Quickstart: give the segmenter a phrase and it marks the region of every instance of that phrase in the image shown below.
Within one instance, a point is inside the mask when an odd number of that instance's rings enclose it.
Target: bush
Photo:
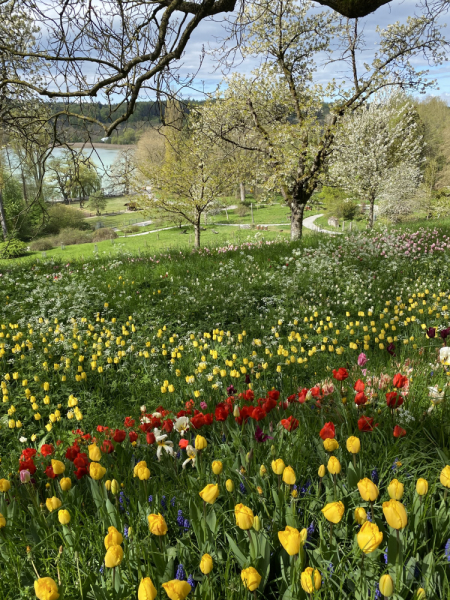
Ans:
[[[90,229],[89,224],[84,220],[83,213],[77,208],[61,204],[52,205],[48,210],[49,220],[42,231],[45,233],[54,235],[60,233],[61,230],[68,228],[80,230],[86,230]]]
[[[241,217],[243,217],[249,214],[249,210],[247,206],[244,204],[242,203],[238,205],[236,209],[236,214]]]
[[[131,226],[124,228],[121,230],[125,233],[136,233],[140,231],[140,227],[138,226]]]
[[[117,238],[117,234],[113,229],[109,228],[100,228],[94,232],[92,239],[93,242],[98,242],[112,239]]]
[[[50,240],[54,243],[56,239],[56,245],[75,245],[79,244],[88,243],[92,241],[92,232],[71,228],[64,228],[57,237]]]
[[[8,259],[15,258],[25,255],[27,251],[27,244],[26,244],[20,240],[13,238],[13,239],[0,243],[0,258],[4,259]]]
[[[51,250],[54,246],[52,243],[50,238],[43,238],[33,241],[30,245],[31,250],[36,251],[44,251]]]

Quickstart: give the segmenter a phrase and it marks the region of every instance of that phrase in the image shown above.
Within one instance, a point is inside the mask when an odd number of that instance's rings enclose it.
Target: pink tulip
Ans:
[[[357,362],[360,367],[362,367],[366,364],[368,360],[366,355],[363,353],[361,353],[358,357]]]

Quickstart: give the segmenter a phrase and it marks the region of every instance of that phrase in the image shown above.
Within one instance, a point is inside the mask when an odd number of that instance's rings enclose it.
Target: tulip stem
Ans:
[[[334,493],[334,501],[336,501],[336,474],[333,474]]]
[[[78,575],[78,578],[80,590],[80,595],[82,600],[83,600],[83,595],[81,577],[79,565],[79,561],[78,552],[75,552]]]
[[[444,501],[446,501],[448,493],[448,488],[446,488],[444,494]]]
[[[353,463],[356,471],[356,456],[357,455],[353,454]]]
[[[32,559],[30,558],[31,563],[36,574],[38,578],[39,580],[40,578],[39,573],[38,573],[36,568]]]
[[[373,501],[370,501],[371,513],[371,518],[373,522],[374,520],[374,516]]]
[[[115,572],[116,568],[114,567],[113,566],[112,581],[112,585],[114,591],[115,589]]]
[[[331,547],[333,536],[333,523],[331,523],[330,526],[330,545]]]

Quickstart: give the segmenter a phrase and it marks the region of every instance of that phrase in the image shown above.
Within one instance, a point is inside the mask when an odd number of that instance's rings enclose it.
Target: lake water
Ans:
[[[121,150],[113,148],[112,149],[98,148],[99,149],[91,148],[85,149],[82,150],[85,156],[90,158],[92,162],[98,170],[100,176],[105,176],[110,169],[115,159]],[[58,157],[66,151],[61,148],[55,148],[52,152],[51,156]]]

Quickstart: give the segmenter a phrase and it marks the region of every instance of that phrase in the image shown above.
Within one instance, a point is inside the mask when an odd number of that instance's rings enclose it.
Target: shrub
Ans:
[[[236,209],[236,214],[241,217],[245,216],[249,214],[249,210],[247,206],[241,202]]]
[[[42,231],[47,234],[57,234],[62,230],[68,228],[80,230],[85,230],[90,229],[89,224],[84,219],[83,213],[77,208],[61,204],[52,205],[48,210],[49,220]]]
[[[125,233],[136,233],[140,231],[140,227],[136,226],[131,226],[124,228],[121,230]]]
[[[92,241],[92,232],[71,228],[64,228],[59,234],[56,238],[57,242],[56,246],[61,244],[68,245],[75,245],[79,244],[88,243]]]
[[[4,242],[0,243],[0,258],[5,259],[9,259],[14,258],[25,255],[27,251],[27,244],[26,244],[20,240],[14,238]]]
[[[30,244],[30,246],[31,250],[36,251],[44,251],[51,250],[54,246],[51,241],[51,238],[43,238],[35,240]]]
[[[113,229],[109,228],[100,228],[94,232],[92,239],[93,242],[98,242],[112,239],[117,238],[117,234]]]

